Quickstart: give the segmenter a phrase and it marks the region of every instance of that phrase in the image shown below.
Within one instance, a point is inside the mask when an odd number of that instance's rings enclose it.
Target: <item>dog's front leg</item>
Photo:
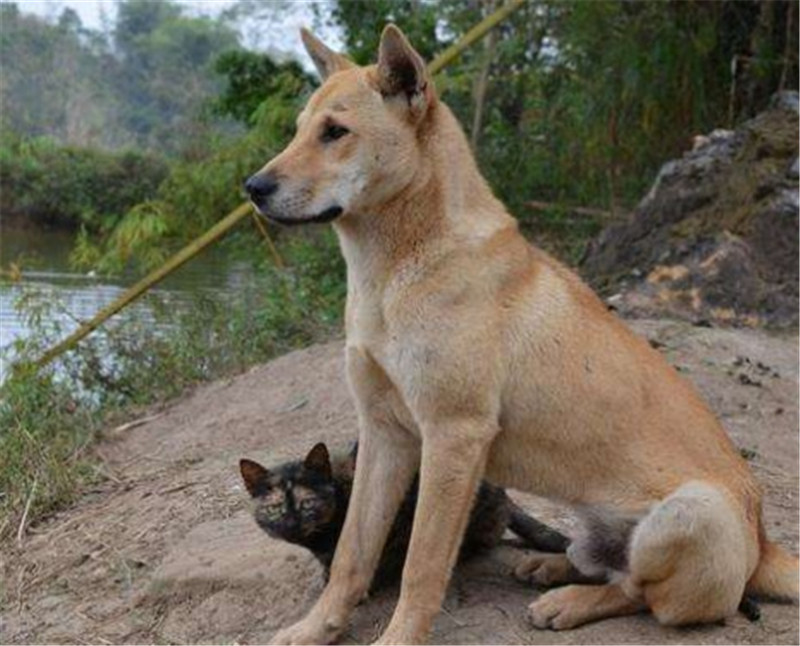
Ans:
[[[391,526],[419,465],[419,441],[400,426],[368,414],[361,418],[358,454],[354,484],[345,522],[332,563],[329,580],[322,594],[307,616],[296,624],[277,633],[272,640],[272,644],[328,644],[345,629],[352,610],[367,592]]]
[[[400,598],[391,621],[378,643],[385,644],[416,644],[425,642],[433,620],[439,611],[468,521],[477,488],[484,471],[489,446],[496,430],[489,424],[467,421],[441,425],[427,434],[423,428],[423,438],[420,477],[420,489],[409,550],[404,568]]]

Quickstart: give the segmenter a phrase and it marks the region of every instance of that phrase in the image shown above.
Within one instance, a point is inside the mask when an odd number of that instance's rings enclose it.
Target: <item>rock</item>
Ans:
[[[667,315],[716,325],[794,327],[798,321],[798,151],[797,92],[785,92],[773,98],[771,108],[733,131],[719,129],[695,139],[694,149],[663,165],[647,195],[626,221],[610,225],[589,245],[580,270],[601,294],[620,293],[614,304],[624,315]]]
[[[790,110],[798,113],[800,106],[800,97],[797,91],[790,90],[778,92],[771,97],[769,107],[772,109],[777,109]]]

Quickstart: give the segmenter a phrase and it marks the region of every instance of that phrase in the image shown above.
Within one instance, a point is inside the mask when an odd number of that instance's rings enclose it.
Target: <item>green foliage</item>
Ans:
[[[24,139],[8,136],[0,138],[0,208],[5,216],[23,218],[35,223],[72,227],[83,226],[96,232],[112,228],[130,208],[152,196],[166,175],[167,167],[163,161],[150,155],[132,151],[109,153],[98,150],[60,145],[46,138]]]
[[[187,15],[183,7],[170,1],[122,0],[118,3],[113,34],[84,29],[75,11],[65,8],[57,24],[21,12],[15,3],[0,3],[0,58],[3,62],[3,91],[0,95],[0,128],[25,137],[47,136],[66,144],[114,149],[132,146],[178,155],[195,139],[204,139],[212,126],[201,119],[206,101],[218,91],[218,81],[213,72],[214,58],[223,52],[239,46],[236,31],[221,21]]]
[[[0,389],[0,518],[13,522],[6,523],[0,522],[0,538],[14,531],[28,499],[32,499],[28,519],[35,520],[72,501],[80,485],[90,480],[94,473],[87,460],[87,449],[94,439],[102,421],[85,408],[77,406],[69,390],[50,376],[38,377],[29,373],[7,380]]]
[[[289,98],[288,92],[296,92],[299,87],[302,93],[312,87],[312,80],[296,62],[276,63],[270,56],[244,50],[233,50],[222,54],[215,62],[215,71],[227,78],[227,86],[218,98],[212,102],[213,113],[223,116],[230,116],[248,126],[254,125],[257,110],[268,97],[280,96],[285,99]]]
[[[123,103],[121,118],[123,128],[135,133],[140,145],[176,153],[187,147],[187,139],[204,138],[209,134],[207,125],[200,118],[205,101],[218,91],[218,83],[213,73],[214,60],[220,53],[238,47],[238,37],[232,29],[222,22],[205,17],[186,16],[181,6],[170,2],[152,2],[148,0],[124,0],[118,4],[114,40],[119,68],[113,81]]]
[[[343,28],[347,54],[361,66],[375,62],[382,30],[390,21],[400,25],[416,49],[426,60],[430,60],[441,48],[443,43],[437,38],[437,23],[442,20],[451,12],[453,3],[420,2],[419,0],[371,0],[367,2],[359,0],[340,0],[329,7],[324,5],[315,7],[321,20],[335,27]],[[321,18],[322,9],[329,9],[330,13],[326,18]]]
[[[0,128],[23,137],[47,136],[79,146],[99,145],[118,147],[130,143],[128,136],[117,129],[115,115],[119,105],[113,86],[108,81],[114,77],[106,72],[112,61],[106,44],[101,35],[84,30],[75,11],[65,10],[58,24],[51,24],[35,16],[22,13],[15,4],[3,2],[0,6],[0,59],[2,63],[2,91],[0,95]]]
[[[218,139],[209,143],[210,152],[199,159],[176,161],[171,164],[169,173],[158,189],[155,200],[130,210],[110,233],[93,241],[82,239],[81,254],[73,256],[81,267],[91,266],[87,261],[97,261],[96,268],[108,272],[120,271],[130,261],[144,269],[151,269],[161,262],[169,252],[198,236],[243,201],[242,185],[246,178],[282,149],[290,138],[294,128],[294,120],[310,89],[307,77],[285,71],[273,79],[274,91],[262,101],[249,118],[253,125],[250,131],[240,137]]]
[[[478,144],[476,152],[480,166],[498,195],[522,221],[527,230],[576,261],[583,243],[601,224],[597,219],[568,217],[569,211],[557,205],[584,205],[624,212],[641,198],[661,164],[683,152],[695,134],[730,124],[731,62],[736,55],[749,57],[735,88],[734,114],[740,119],[763,107],[776,88],[797,87],[797,15],[790,3],[723,2],[693,3],[679,1],[640,3],[607,0],[595,2],[528,2],[482,43],[464,52],[456,64],[445,70],[436,80],[440,93]],[[394,19],[428,60],[499,6],[499,2],[466,3],[456,0],[401,2],[340,0],[331,7],[326,20],[342,29],[349,53],[361,64],[375,60],[381,28]],[[556,204],[542,215],[525,207],[531,198]],[[480,73],[488,63],[488,78],[483,100],[477,90]],[[475,124],[475,111],[482,100],[483,122]]]

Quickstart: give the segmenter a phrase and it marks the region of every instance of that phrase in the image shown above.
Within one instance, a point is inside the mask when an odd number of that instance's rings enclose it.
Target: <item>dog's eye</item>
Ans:
[[[331,142],[341,138],[350,132],[346,127],[336,124],[328,124],[323,131],[321,138],[322,143],[326,143]]]

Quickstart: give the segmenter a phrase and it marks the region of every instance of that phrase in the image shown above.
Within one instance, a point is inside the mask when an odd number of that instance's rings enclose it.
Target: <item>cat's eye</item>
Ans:
[[[314,501],[311,499],[305,499],[307,500],[302,500],[299,505],[299,506],[302,511],[306,511],[313,508],[314,506]]]
[[[280,517],[284,512],[284,505],[279,503],[280,504],[271,505],[266,508],[266,515],[271,518]]]
[[[350,131],[346,127],[333,123],[328,123],[323,130],[321,137],[321,141],[324,143],[332,142],[341,138],[348,134]]]

